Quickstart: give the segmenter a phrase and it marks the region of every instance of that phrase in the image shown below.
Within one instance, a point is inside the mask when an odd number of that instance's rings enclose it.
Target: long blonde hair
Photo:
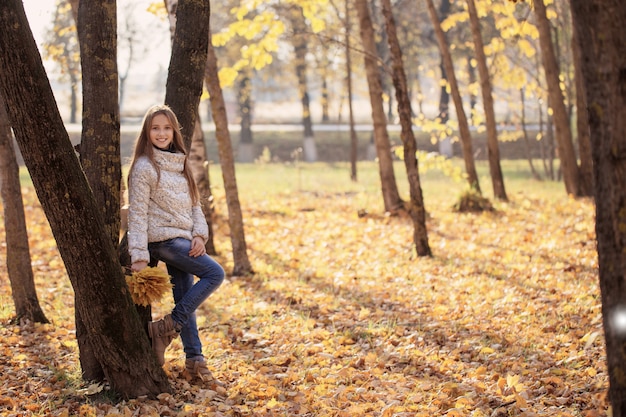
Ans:
[[[161,114],[166,116],[173,128],[173,139],[172,144],[177,152],[185,154],[183,173],[187,181],[193,205],[196,205],[200,201],[199,192],[189,166],[187,153],[181,131],[181,127],[175,114],[168,105],[155,105],[148,109],[143,119],[141,130],[136,139],[133,155],[130,166],[131,173],[137,160],[142,156],[146,156],[157,172],[157,182],[160,178],[160,169],[154,158],[154,147],[149,138],[149,133],[152,125],[152,121],[154,117]],[[130,173],[128,179],[130,188]]]

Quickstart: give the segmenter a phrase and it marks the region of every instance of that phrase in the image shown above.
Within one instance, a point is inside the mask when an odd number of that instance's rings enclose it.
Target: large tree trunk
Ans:
[[[228,216],[233,254],[234,267],[232,274],[236,276],[248,275],[253,272],[248,256],[244,228],[243,217],[239,200],[232,146],[228,126],[227,114],[222,90],[219,83],[217,59],[213,45],[209,42],[205,73],[205,82],[210,95],[210,102],[216,129],[216,138],[217,142],[229,216]]]
[[[396,93],[397,105],[401,126],[401,134],[404,150],[404,161],[409,184],[410,200],[408,211],[414,226],[413,238],[418,256],[431,256],[431,250],[429,246],[426,225],[426,215],[419,175],[418,162],[416,154],[417,146],[412,127],[412,113],[401,51],[397,36],[397,31],[390,0],[382,0],[382,8],[385,19],[385,26],[392,59],[393,81]]]
[[[210,5],[209,0],[181,0],[176,2],[175,13],[176,26],[172,44],[172,53],[167,78],[165,104],[169,105],[178,117],[186,147],[190,150],[201,94],[207,53],[210,11]],[[174,17],[168,12],[171,21]]]
[[[79,18],[77,27],[81,50],[81,61],[83,89],[83,108],[81,141],[79,149],[80,161],[97,202],[101,208],[108,234],[112,242],[117,246],[120,230],[121,168],[120,145],[120,121],[118,97],[118,84],[116,58],[117,54],[115,0],[104,0],[95,4],[79,2]]]
[[[560,86],[559,69],[554,50],[549,22],[547,18],[544,0],[534,0],[533,4],[539,33],[539,39],[541,47],[541,55],[544,68],[549,97],[549,102],[553,112],[553,120],[556,133],[556,139],[566,192],[576,197],[581,196],[580,183],[580,175],[570,127],[570,122]]]
[[[485,54],[479,20],[474,0],[467,0],[469,14],[472,34],[479,73],[485,116],[487,135],[487,144],[489,164],[494,196],[497,199],[505,201],[508,200],[505,189],[503,176],[500,164],[500,157],[496,122],[491,82]]]
[[[578,146],[580,162],[580,192],[581,196],[594,196],[593,162],[591,147],[591,140],[589,132],[589,124],[584,82],[581,65],[582,59],[578,37],[579,35],[576,26],[574,24],[572,42],[572,47],[574,60],[576,95],[576,118],[578,138]]]
[[[463,107],[463,103],[455,73],[451,54],[445,34],[441,27],[440,20],[437,14],[432,0],[427,0],[427,5],[442,56],[443,65],[445,69],[450,87],[456,111],[463,154],[469,187],[475,190],[479,193],[481,192],[478,175],[476,170],[473,151],[472,140],[469,124]]]
[[[25,321],[49,323],[39,304],[34,281],[22,196],[19,175],[19,168],[13,143],[13,137],[3,98],[0,94],[0,195],[4,209],[4,220],[6,244],[6,257],[8,276],[15,308],[17,322]]]
[[[66,132],[22,5],[21,0],[8,0],[0,3],[0,25],[5,29],[0,32],[0,94],[4,95],[9,113],[9,118],[22,154],[42,206],[47,217],[76,296],[76,305],[89,333],[89,340],[111,386],[125,397],[152,396],[169,390],[168,378],[158,364],[135,311],[109,231],[105,226],[101,209],[94,197]]]
[[[614,417],[626,417],[626,326],[624,326],[626,291],[626,90],[626,56],[623,49],[626,44],[626,10],[622,0],[570,0],[581,49],[581,58],[590,128],[595,181],[596,229],[604,331],[605,335],[609,381],[609,397]]]
[[[383,93],[376,51],[376,46],[371,16],[367,0],[355,0],[355,6],[359,16],[360,34],[364,49],[364,61],[368,84],[374,130],[374,139],[379,165],[379,170],[385,211],[394,212],[402,207],[403,202],[399,195],[393,167],[393,162],[389,137],[387,129],[387,121],[384,110],[382,97]]]
[[[298,84],[299,97],[302,105],[302,120],[304,131],[304,139],[303,146],[304,160],[308,162],[315,162],[317,159],[317,150],[314,137],[310,107],[310,100],[308,92],[307,75],[307,64],[306,57],[308,50],[308,45],[306,37],[306,24],[301,7],[292,6],[291,11],[291,21],[294,33],[293,39],[295,58],[295,68]]]
[[[203,212],[209,228],[209,237],[206,244],[206,250],[209,255],[213,255],[217,254],[214,242],[213,223],[213,199],[211,190],[204,134],[202,129],[201,120],[198,107],[196,107],[194,120],[193,131],[191,135],[189,147],[189,161],[192,172],[197,185],[201,200]],[[178,4],[178,0],[165,0],[165,6],[167,11],[170,24],[170,34],[173,43],[176,33],[176,28]]]
[[[80,45],[83,91],[83,100],[82,135],[79,149],[80,161],[97,203],[101,210],[107,231],[112,243],[117,247],[120,230],[120,200],[121,178],[120,137],[120,124],[118,98],[116,22],[115,0],[108,0],[100,3],[79,2],[77,28]],[[103,380],[105,375],[97,358],[79,309],[76,309],[76,333],[80,354],[80,361],[85,380]]]

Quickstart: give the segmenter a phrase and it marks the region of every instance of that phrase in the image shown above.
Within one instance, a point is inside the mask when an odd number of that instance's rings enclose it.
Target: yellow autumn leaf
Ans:
[[[481,354],[491,354],[495,352],[495,350],[489,347],[483,347],[480,351]]]

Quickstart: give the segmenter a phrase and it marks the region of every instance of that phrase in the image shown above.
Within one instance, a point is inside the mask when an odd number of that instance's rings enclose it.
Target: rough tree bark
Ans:
[[[209,34],[209,42],[205,73],[205,82],[210,95],[210,102],[216,130],[216,138],[218,145],[218,149],[228,211],[228,216],[234,265],[232,275],[241,276],[251,274],[253,270],[248,257],[245,236],[243,217],[239,200],[232,146],[228,126],[228,122],[224,98],[218,76],[217,58]]]
[[[16,315],[16,322],[28,321],[43,323],[49,322],[40,306],[37,295],[31,261],[22,195],[19,176],[19,168],[13,143],[13,137],[3,98],[0,94],[0,195],[4,209],[4,219],[6,243],[6,263]]]
[[[566,192],[576,197],[581,197],[580,180],[580,174],[573,142],[569,118],[560,86],[561,82],[559,77],[560,73],[552,41],[550,25],[546,13],[546,8],[543,0],[534,0],[533,5],[537,22],[542,59],[548,90],[550,106],[553,112],[552,116],[556,134],[556,139]]]
[[[446,72],[452,95],[457,117],[464,161],[466,170],[469,187],[481,193],[478,174],[476,170],[471,136],[469,124],[464,108],[454,68],[452,57],[447,40],[432,0],[427,0],[427,6],[442,56],[443,65]]]
[[[355,0],[355,7],[358,13],[359,19],[360,34],[364,49],[364,61],[369,90],[370,101],[372,110],[372,117],[374,130],[373,134],[379,165],[379,171],[385,212],[393,212],[403,207],[403,202],[400,197],[393,168],[393,164],[390,141],[387,129],[387,121],[383,105],[383,93],[376,51],[376,45],[371,16],[367,0]]]
[[[390,0],[382,0],[382,9],[385,20],[385,25],[392,61],[392,77],[396,93],[397,105],[401,126],[401,135],[404,151],[404,159],[409,185],[410,199],[408,211],[413,223],[413,238],[416,250],[418,256],[432,256],[428,241],[426,222],[426,213],[420,181],[417,156],[417,143],[412,128],[412,112],[406,79],[406,75],[402,58],[402,54],[397,36],[397,30]]]
[[[591,138],[595,182],[596,228],[604,332],[605,336],[609,379],[609,396],[614,417],[626,417],[626,327],[623,320],[626,315],[626,72],[626,56],[623,51],[626,44],[626,9],[622,0],[570,0],[571,7],[581,48],[581,64],[584,80]]]
[[[77,31],[80,44],[83,91],[83,109],[81,142],[79,146],[80,161],[97,203],[101,210],[107,232],[113,244],[117,247],[120,230],[120,201],[121,179],[120,134],[120,123],[118,99],[117,55],[117,24],[115,0],[108,0],[97,3],[78,2]],[[75,309],[76,334],[80,352],[80,361],[84,380],[104,380],[104,372],[97,359],[79,310]]]
[[[84,320],[95,355],[102,366],[106,377],[112,387],[124,397],[153,396],[170,390],[167,377],[159,365],[143,330],[126,285],[116,251],[104,222],[101,209],[95,199],[79,163],[60,115],[22,4],[20,0],[0,1],[0,26],[6,28],[0,32],[0,93],[5,97],[11,125],[40,201],[47,217],[78,301],[75,307]]]
[[[190,150],[200,100],[207,53],[210,10],[209,0],[178,0],[175,12],[176,26],[172,44],[172,51],[166,85],[166,91],[165,104],[171,107],[174,112],[178,117],[186,147]]]
[[[489,164],[494,196],[496,199],[507,201],[508,199],[505,189],[503,176],[500,163],[500,159],[497,130],[491,82],[485,54],[481,31],[480,24],[474,0],[467,0],[468,9],[475,52],[478,66],[486,125],[487,133],[487,144]]]
[[[580,190],[582,196],[594,196],[593,162],[591,148],[591,140],[589,132],[589,124],[584,82],[581,65],[582,58],[576,25],[574,24],[572,40],[572,48],[574,60],[576,95],[576,119],[580,165],[579,169],[580,177]]]
[[[189,160],[194,179],[196,181],[202,204],[203,212],[209,228],[209,236],[205,246],[208,254],[213,255],[217,254],[214,241],[213,214],[213,198],[211,190],[208,166],[208,161],[206,157],[206,149],[203,131],[198,109],[196,109],[195,123],[194,123],[189,146]],[[165,6],[168,13],[168,18],[170,25],[170,36],[173,43],[176,31],[178,0],[164,0]]]

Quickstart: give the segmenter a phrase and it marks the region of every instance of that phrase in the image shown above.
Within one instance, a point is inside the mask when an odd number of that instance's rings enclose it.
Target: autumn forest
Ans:
[[[57,0],[44,42],[37,44],[22,0],[9,0],[0,4],[0,213],[0,414],[10,416],[503,416],[626,416],[626,286],[626,131],[626,95],[623,90],[626,7],[618,0],[422,0],[269,1],[221,2],[178,0],[148,3],[145,10],[106,1]],[[159,364],[151,324],[175,306],[164,263],[156,264],[151,280],[132,271],[128,247],[127,150],[141,126],[133,124],[139,91],[129,76],[142,62],[141,14],[161,21],[171,58],[156,87],[178,118],[191,175],[195,181],[209,237],[204,250],[224,267],[226,280],[197,311],[197,323],[209,378],[190,374],[180,338],[175,338]]]

